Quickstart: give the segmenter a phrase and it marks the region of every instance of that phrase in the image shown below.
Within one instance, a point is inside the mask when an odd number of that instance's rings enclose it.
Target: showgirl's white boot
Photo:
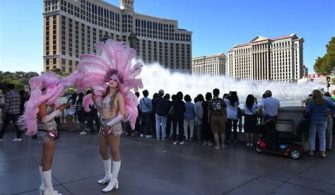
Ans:
[[[103,160],[103,164],[105,172],[105,177],[97,182],[100,184],[104,184],[108,183],[111,179],[112,175],[111,170],[111,159],[107,159],[109,160]]]
[[[43,195],[62,195],[53,189],[52,181],[51,170],[47,170],[49,171],[44,171],[42,172],[44,184],[45,184],[45,187],[43,191]]]
[[[112,189],[117,189],[119,188],[118,181],[117,179],[118,175],[121,165],[121,161],[113,161],[112,173],[112,177],[109,183],[102,191],[104,192],[108,192],[114,190]]]

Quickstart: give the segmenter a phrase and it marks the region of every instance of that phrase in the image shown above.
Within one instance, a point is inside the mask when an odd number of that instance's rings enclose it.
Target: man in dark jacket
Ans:
[[[185,104],[182,100],[183,98],[183,94],[182,92],[178,92],[176,96],[176,100],[174,101],[172,106],[174,107],[173,124],[173,137],[174,141],[173,144],[177,144],[179,140],[180,145],[184,144],[183,139],[184,134],[184,130],[183,126],[184,120]],[[178,123],[179,133],[177,137],[177,134],[177,125]]]
[[[160,137],[163,140],[165,140],[166,136],[166,126],[168,114],[170,106],[170,104],[168,100],[163,98],[164,92],[161,88],[158,93],[158,97],[154,100],[154,103],[156,107],[155,113],[156,125],[156,139],[160,141]]]

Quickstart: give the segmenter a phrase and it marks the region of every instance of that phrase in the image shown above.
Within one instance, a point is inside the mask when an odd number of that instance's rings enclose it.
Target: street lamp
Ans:
[[[330,84],[330,76],[328,76],[326,77],[327,85],[327,92],[329,92]]]
[[[107,35],[109,34],[105,34],[103,38],[102,38],[99,40],[104,42],[105,44],[107,40],[111,38]]]
[[[135,33],[130,33],[128,36],[129,46],[134,49],[136,50],[136,48],[138,44],[139,40],[136,35]]]

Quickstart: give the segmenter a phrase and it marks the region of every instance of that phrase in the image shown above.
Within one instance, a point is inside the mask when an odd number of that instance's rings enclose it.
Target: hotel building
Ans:
[[[44,6],[44,53],[43,57],[44,61],[44,71],[49,71],[53,69],[58,68],[66,73],[72,73],[76,68],[81,54],[94,53],[96,52],[94,45],[97,41],[102,40],[107,34],[111,39],[125,42],[125,44],[129,44],[128,36],[135,34],[139,40],[135,46],[137,53],[137,57],[147,63],[159,62],[162,66],[174,71],[191,72],[192,46],[192,32],[178,28],[178,21],[174,20],[164,19],[135,13],[134,8],[134,0],[120,0],[120,8],[101,0],[43,0]]]
[[[228,76],[239,79],[268,80],[272,80],[288,82],[296,82],[297,80],[302,78],[306,70],[303,64],[303,38],[295,36],[297,34],[291,34],[291,35],[273,38],[269,38],[258,36],[250,41],[249,43],[243,44],[239,44],[230,49],[227,55],[228,57],[226,68]]]
[[[226,57],[224,53],[219,53],[219,54],[207,56],[204,56],[192,58],[192,74],[199,75],[204,75],[202,74],[209,75],[224,75],[225,73],[225,65]]]

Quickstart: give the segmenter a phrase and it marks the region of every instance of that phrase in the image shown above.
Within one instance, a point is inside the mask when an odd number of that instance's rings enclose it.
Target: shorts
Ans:
[[[256,116],[252,115],[245,115],[244,118],[244,129],[245,133],[256,133],[257,127],[256,128],[257,120]]]
[[[54,130],[39,130],[39,134],[38,132],[40,138],[42,139],[43,143],[47,143],[52,141],[56,141],[59,137],[58,131],[56,129]]]
[[[211,119],[211,128],[213,133],[215,134],[220,133],[218,134],[223,134],[225,130],[225,120],[223,115],[218,115],[220,116],[212,116]]]
[[[116,136],[120,136],[122,133],[122,127],[121,123],[118,123],[112,126],[102,125],[101,125],[100,129],[100,133],[103,135],[107,136],[111,135]],[[104,124],[108,123],[106,122],[104,123],[102,124]]]

